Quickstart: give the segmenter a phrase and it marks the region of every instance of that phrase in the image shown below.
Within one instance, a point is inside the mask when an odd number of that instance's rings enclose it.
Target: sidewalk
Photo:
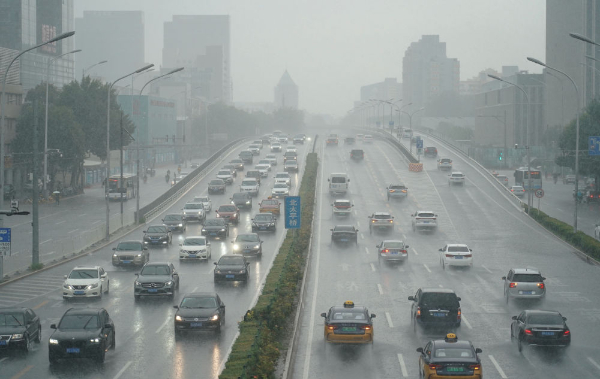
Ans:
[[[52,203],[39,204],[39,254],[41,263],[47,263],[71,257],[95,243],[104,239],[106,232],[106,206],[104,194],[104,187],[100,185],[96,185],[86,189],[83,194],[61,199],[60,204]],[[11,227],[11,255],[4,257],[4,275],[14,276],[16,272],[25,272],[31,263],[32,239],[31,216],[4,216],[4,227]],[[167,170],[171,170],[171,180],[177,169],[176,163],[157,167],[155,177],[148,177],[146,185],[140,177],[140,193],[139,200],[141,208],[156,199],[172,186],[164,181]],[[109,202],[110,228],[111,234],[122,226],[126,226],[134,222],[137,198],[122,202]],[[20,210],[32,212],[32,204],[20,204]],[[192,172],[189,161],[188,168],[182,167],[181,172]],[[202,159],[192,161],[201,164],[206,160]],[[123,209],[123,223],[121,223],[121,205]]]

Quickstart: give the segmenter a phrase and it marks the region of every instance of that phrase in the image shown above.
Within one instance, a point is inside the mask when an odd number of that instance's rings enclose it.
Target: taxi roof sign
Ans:
[[[445,341],[448,342],[457,342],[458,340],[456,334],[452,333],[448,333],[445,338]]]
[[[344,304],[344,308],[353,308],[354,306],[354,305],[353,301],[345,301]]]

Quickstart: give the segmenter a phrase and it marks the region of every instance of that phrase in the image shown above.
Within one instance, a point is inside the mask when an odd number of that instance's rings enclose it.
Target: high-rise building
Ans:
[[[402,99],[402,83],[398,83],[396,78],[385,78],[383,82],[376,83],[367,85],[361,87],[360,98],[362,102],[367,101],[371,99],[382,100],[389,100],[391,99],[398,100]]]
[[[413,108],[419,108],[425,106],[432,98],[445,92],[452,92],[459,93],[460,69],[460,64],[458,60],[454,58],[448,58],[446,55],[446,44],[439,41],[439,35],[425,35],[417,42],[413,42],[406,51],[403,60],[403,103],[413,103]]]
[[[76,30],[75,39],[77,48],[84,51],[77,58],[77,76],[83,75],[83,71],[102,61],[108,61],[104,64],[98,65],[85,72],[86,75],[99,76],[110,82],[144,66],[145,60],[144,15],[142,11],[83,11],[83,17],[75,19]]]
[[[192,67],[211,73],[209,97],[209,101],[223,101],[228,103],[232,101],[230,38],[230,20],[228,15],[175,15],[172,20],[164,23],[163,67],[167,68],[186,67]]]
[[[10,60],[21,51],[49,40],[63,33],[74,30],[73,24],[74,14],[73,0],[36,0],[28,1],[0,0],[0,67],[3,73]],[[41,83],[45,80],[46,71],[48,60],[52,59],[49,75],[49,81],[59,87],[71,81],[74,77],[74,57],[70,54],[57,58],[62,54],[73,50],[74,43],[72,38],[67,38],[60,41],[40,47],[22,56],[13,65],[19,67],[18,76],[12,75],[6,80],[11,84],[21,84],[25,92]]]
[[[299,101],[299,92],[298,87],[292,79],[287,70],[286,70],[277,85],[274,89],[274,101],[276,108],[289,108],[298,109]]]

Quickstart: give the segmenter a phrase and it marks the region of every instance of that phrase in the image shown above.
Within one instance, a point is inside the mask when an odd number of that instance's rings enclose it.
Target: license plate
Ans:
[[[339,239],[341,240],[339,241],[346,242],[349,240],[345,238],[341,239]]]
[[[84,295],[85,293],[85,291],[74,291],[74,295]]]
[[[449,372],[463,372],[465,371],[464,367],[446,367],[446,371]]]
[[[267,228],[263,226],[262,226],[258,228],[261,230],[265,230]]]
[[[0,340],[0,346],[5,346],[7,345],[7,341],[3,340]]]
[[[356,327],[342,327],[342,331],[345,332],[354,332],[356,331]]]
[[[534,291],[521,291],[520,290],[521,294],[529,295],[534,294]]]
[[[151,293],[157,293],[158,291],[158,289],[148,289],[148,292]]]
[[[542,331],[541,334],[543,336],[554,336],[555,334],[555,332],[546,331]]]
[[[190,322],[190,327],[202,327],[202,323],[200,322],[192,322],[191,324]]]
[[[423,221],[424,224],[428,224],[430,222],[428,221]]]
[[[226,275],[226,278],[228,279],[232,279],[236,276],[234,275]]]
[[[460,256],[455,256],[455,259],[463,259],[463,256],[462,256],[458,255]]]
[[[189,254],[189,258],[195,258],[198,256],[195,254]]]
[[[435,311],[432,315],[435,317],[446,317],[446,313],[436,312]]]
[[[130,264],[133,262],[129,260],[125,260],[127,261],[122,261],[123,264]]]
[[[394,255],[398,255],[398,252],[392,251],[391,254]]]
[[[245,249],[244,248],[243,253],[249,253],[252,251],[249,249]]]
[[[211,232],[210,234],[211,236],[215,236],[218,234],[215,232]]]
[[[68,353],[80,353],[80,349],[78,348],[67,348],[66,351]]]

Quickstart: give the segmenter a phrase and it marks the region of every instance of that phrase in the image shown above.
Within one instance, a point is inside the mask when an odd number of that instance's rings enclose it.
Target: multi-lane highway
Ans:
[[[242,211],[239,225],[232,226],[228,240],[212,240],[212,259],[208,262],[178,262],[179,243],[184,235],[175,234],[172,245],[166,248],[150,248],[150,261],[172,261],[180,275],[180,288],[174,300],[151,298],[134,302],[133,285],[136,270],[114,268],[111,264],[112,248],[117,242],[90,255],[4,286],[0,288],[0,306],[20,306],[33,308],[42,319],[42,343],[34,346],[34,350],[28,354],[0,352],[1,378],[188,378],[192,377],[217,378],[237,333],[237,324],[256,299],[278,247],[284,238],[283,220],[278,221],[276,233],[260,233],[264,241],[262,259],[251,259],[249,284],[225,283],[218,285],[213,284],[213,264],[221,255],[232,252],[232,241],[238,233],[251,232],[251,216],[258,211],[258,202],[270,195],[273,182],[272,173],[268,179],[263,179],[259,196],[254,199],[253,211]],[[108,352],[104,365],[98,365],[86,360],[65,362],[51,367],[48,362],[48,338],[51,332],[50,325],[57,322],[68,307],[105,307],[114,321],[116,332],[116,350]],[[173,328],[174,306],[185,292],[216,291],[226,305],[226,324],[220,334],[209,332],[185,335],[176,341]],[[76,265],[98,265],[107,269],[110,280],[110,292],[100,300],[63,301],[61,294],[62,278]],[[162,214],[180,213],[184,203],[199,195],[207,195],[207,184],[222,165],[218,166],[181,199]],[[240,171],[234,185],[228,186],[225,195],[211,195],[214,210],[222,204],[229,204],[232,193],[237,191],[244,173]],[[309,147],[298,145],[300,173],[292,175],[292,192],[296,195],[304,164],[304,157]],[[187,226],[186,236],[200,235],[202,225],[192,223]],[[142,239],[142,227],[128,235],[123,239]],[[237,157],[239,151],[248,145],[244,144],[230,153],[223,164]],[[279,153],[279,162],[272,172],[283,171],[283,157]],[[160,224],[161,215],[156,219],[146,225]],[[260,156],[269,153],[266,145]],[[217,217],[213,210],[207,217]]]
[[[448,186],[448,172],[437,171],[435,159],[424,158],[424,172],[408,172],[407,164],[397,150],[381,141],[356,146],[365,150],[365,160],[358,163],[349,159],[350,146],[321,147],[318,152],[321,160],[312,257],[304,307],[301,314],[300,335],[293,372],[293,378],[415,378],[419,376],[417,347],[422,347],[430,339],[443,337],[443,333],[430,331],[412,332],[409,297],[420,287],[453,288],[461,299],[463,318],[458,337],[469,340],[482,349],[481,359],[485,378],[600,378],[600,332],[595,326],[600,321],[598,268],[584,262],[571,252],[571,248],[528,219],[514,204],[471,164],[438,143],[424,138],[427,146],[437,146],[441,157],[453,158],[455,169],[467,174],[466,186]],[[571,347],[563,351],[526,349],[521,355],[510,339],[510,317],[530,308],[559,310],[566,317],[573,336]],[[378,317],[374,321],[375,343],[371,346],[338,346],[325,344],[323,338],[323,320],[319,315],[334,305],[341,306],[346,299],[365,306]],[[547,298],[539,303],[512,302],[505,304],[501,277],[506,275],[509,268],[538,267],[547,279]],[[353,214],[346,220],[332,216],[326,178],[330,172],[346,172],[352,180],[347,198],[354,202]],[[468,244],[473,251],[474,268],[441,270],[438,249],[451,242]],[[410,246],[408,262],[396,265],[378,263],[375,246],[385,238],[403,239]],[[433,234],[413,233],[409,214],[421,209],[434,211],[438,215],[439,229]],[[330,244],[330,230],[334,225],[352,223],[359,228],[359,245],[338,246]],[[391,234],[369,234],[367,216],[376,211],[389,211],[395,216],[396,226]],[[404,201],[386,201],[386,185],[401,181],[409,187],[409,196]]]

